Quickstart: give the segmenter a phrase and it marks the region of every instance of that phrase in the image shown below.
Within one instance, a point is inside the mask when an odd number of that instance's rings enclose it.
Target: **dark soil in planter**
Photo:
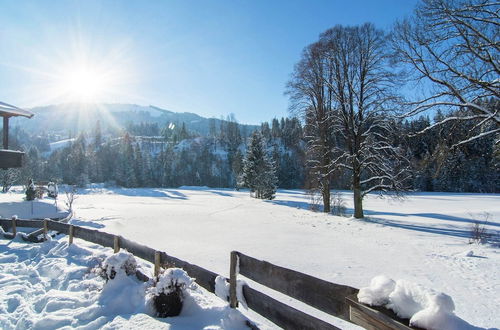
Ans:
[[[182,291],[176,290],[168,294],[162,293],[154,297],[154,306],[157,312],[157,316],[161,318],[174,316],[178,316],[182,309],[183,304],[182,303]]]

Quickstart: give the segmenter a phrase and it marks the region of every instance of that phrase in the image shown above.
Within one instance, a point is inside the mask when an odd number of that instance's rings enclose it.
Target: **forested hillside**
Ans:
[[[83,185],[93,182],[105,182],[126,187],[173,187],[188,185],[235,188],[242,171],[242,164],[250,131],[247,126],[240,125],[233,119],[228,120],[209,120],[209,128],[206,134],[187,129],[185,123],[168,123],[161,127],[156,123],[145,122],[129,123],[118,133],[103,129],[98,121],[86,134],[82,132],[58,145],[50,142],[49,134],[31,134],[21,126],[11,130],[13,147],[26,151],[26,166],[21,169],[0,170],[4,192],[11,184],[25,184],[30,177],[37,181],[57,181],[61,183]],[[453,148],[454,144],[468,134],[477,124],[474,120],[445,125],[416,134],[433,123],[454,115],[437,113],[434,117],[424,116],[396,123],[390,137],[392,145],[397,146],[409,163],[409,176],[405,183],[407,189],[421,191],[500,192],[500,152],[498,144],[495,148],[493,135]],[[309,179],[310,166],[306,164],[307,132],[298,118],[282,118],[261,124],[259,128],[267,144],[268,151],[276,165],[279,188],[315,188]],[[348,170],[338,168],[331,175],[331,187],[335,189],[351,189],[351,175]],[[332,131],[333,137],[339,132]]]

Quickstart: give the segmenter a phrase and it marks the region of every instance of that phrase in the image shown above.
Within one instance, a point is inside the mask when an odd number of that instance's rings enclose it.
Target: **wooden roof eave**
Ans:
[[[25,110],[3,102],[0,102],[0,116],[5,117],[11,117],[20,116],[30,118],[34,116],[32,112]]]

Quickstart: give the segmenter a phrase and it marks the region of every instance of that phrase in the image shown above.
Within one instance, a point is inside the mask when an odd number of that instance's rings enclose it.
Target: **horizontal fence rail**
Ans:
[[[263,316],[275,324],[285,329],[330,330],[340,329],[328,323],[292,307],[246,285],[243,285],[242,290],[247,306],[254,311]]]
[[[357,293],[358,289],[349,286],[336,284],[305,274],[250,257],[239,252],[236,252],[239,260],[239,273],[244,276],[268,287],[298,300],[329,314],[340,318],[349,321],[349,310],[345,300],[346,297]]]
[[[230,258],[230,306],[235,309],[238,305],[237,294],[237,275],[242,275],[269,288],[282,293],[328,314],[369,329],[418,329],[408,326],[408,320],[399,319],[393,312],[381,307],[369,307],[358,302],[356,297],[359,290],[349,286],[332,283],[321,279],[248,256],[240,252],[232,251]],[[0,225],[5,229],[12,228],[13,233],[5,233],[6,237],[15,237],[17,227],[39,228],[25,238],[33,243],[41,234],[45,240],[50,230],[69,235],[69,243],[73,243],[73,238],[79,238],[89,242],[114,249],[115,254],[121,247],[137,257],[154,264],[154,272],[157,276],[161,268],[177,267],[185,270],[196,283],[211,293],[215,293],[215,279],[219,275],[211,271],[120,236],[93,229],[73,225],[66,223],[71,218],[72,214],[64,218],[51,220],[47,219],[0,219]],[[286,329],[305,329],[334,330],[340,328],[279,301],[243,283],[242,293],[248,307],[277,325]],[[136,275],[141,281],[147,282],[150,278],[139,271]],[[250,328],[257,329],[256,325],[246,322]]]

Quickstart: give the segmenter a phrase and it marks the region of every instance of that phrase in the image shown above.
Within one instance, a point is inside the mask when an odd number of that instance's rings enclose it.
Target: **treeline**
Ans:
[[[241,126],[235,121],[230,121],[210,128],[208,135],[202,136],[194,132],[188,132],[184,125],[168,125],[161,129],[142,124],[128,125],[120,137],[104,137],[98,124],[92,134],[81,134],[65,147],[48,153],[46,138],[31,136],[19,128],[12,130],[13,146],[26,151],[25,167],[18,169],[0,170],[0,179],[5,192],[12,184],[26,184],[29,178],[39,181],[52,181],[83,186],[91,182],[105,182],[125,187],[175,187],[186,185],[235,188],[243,167],[243,161],[250,132],[241,132]],[[453,148],[477,124],[474,120],[449,123],[435,129],[416,134],[426,127],[456,113],[445,115],[438,112],[433,118],[426,116],[399,122],[391,135],[391,143],[401,149],[411,166],[408,189],[423,191],[474,192],[500,192],[500,147],[495,145],[493,135]],[[277,170],[279,188],[310,188],[310,169],[306,164],[306,133],[300,120],[296,118],[282,118],[261,124],[260,130]],[[351,189],[351,178],[349,172],[337,171],[331,177],[331,187],[335,189]],[[154,134],[136,134],[149,132]]]

